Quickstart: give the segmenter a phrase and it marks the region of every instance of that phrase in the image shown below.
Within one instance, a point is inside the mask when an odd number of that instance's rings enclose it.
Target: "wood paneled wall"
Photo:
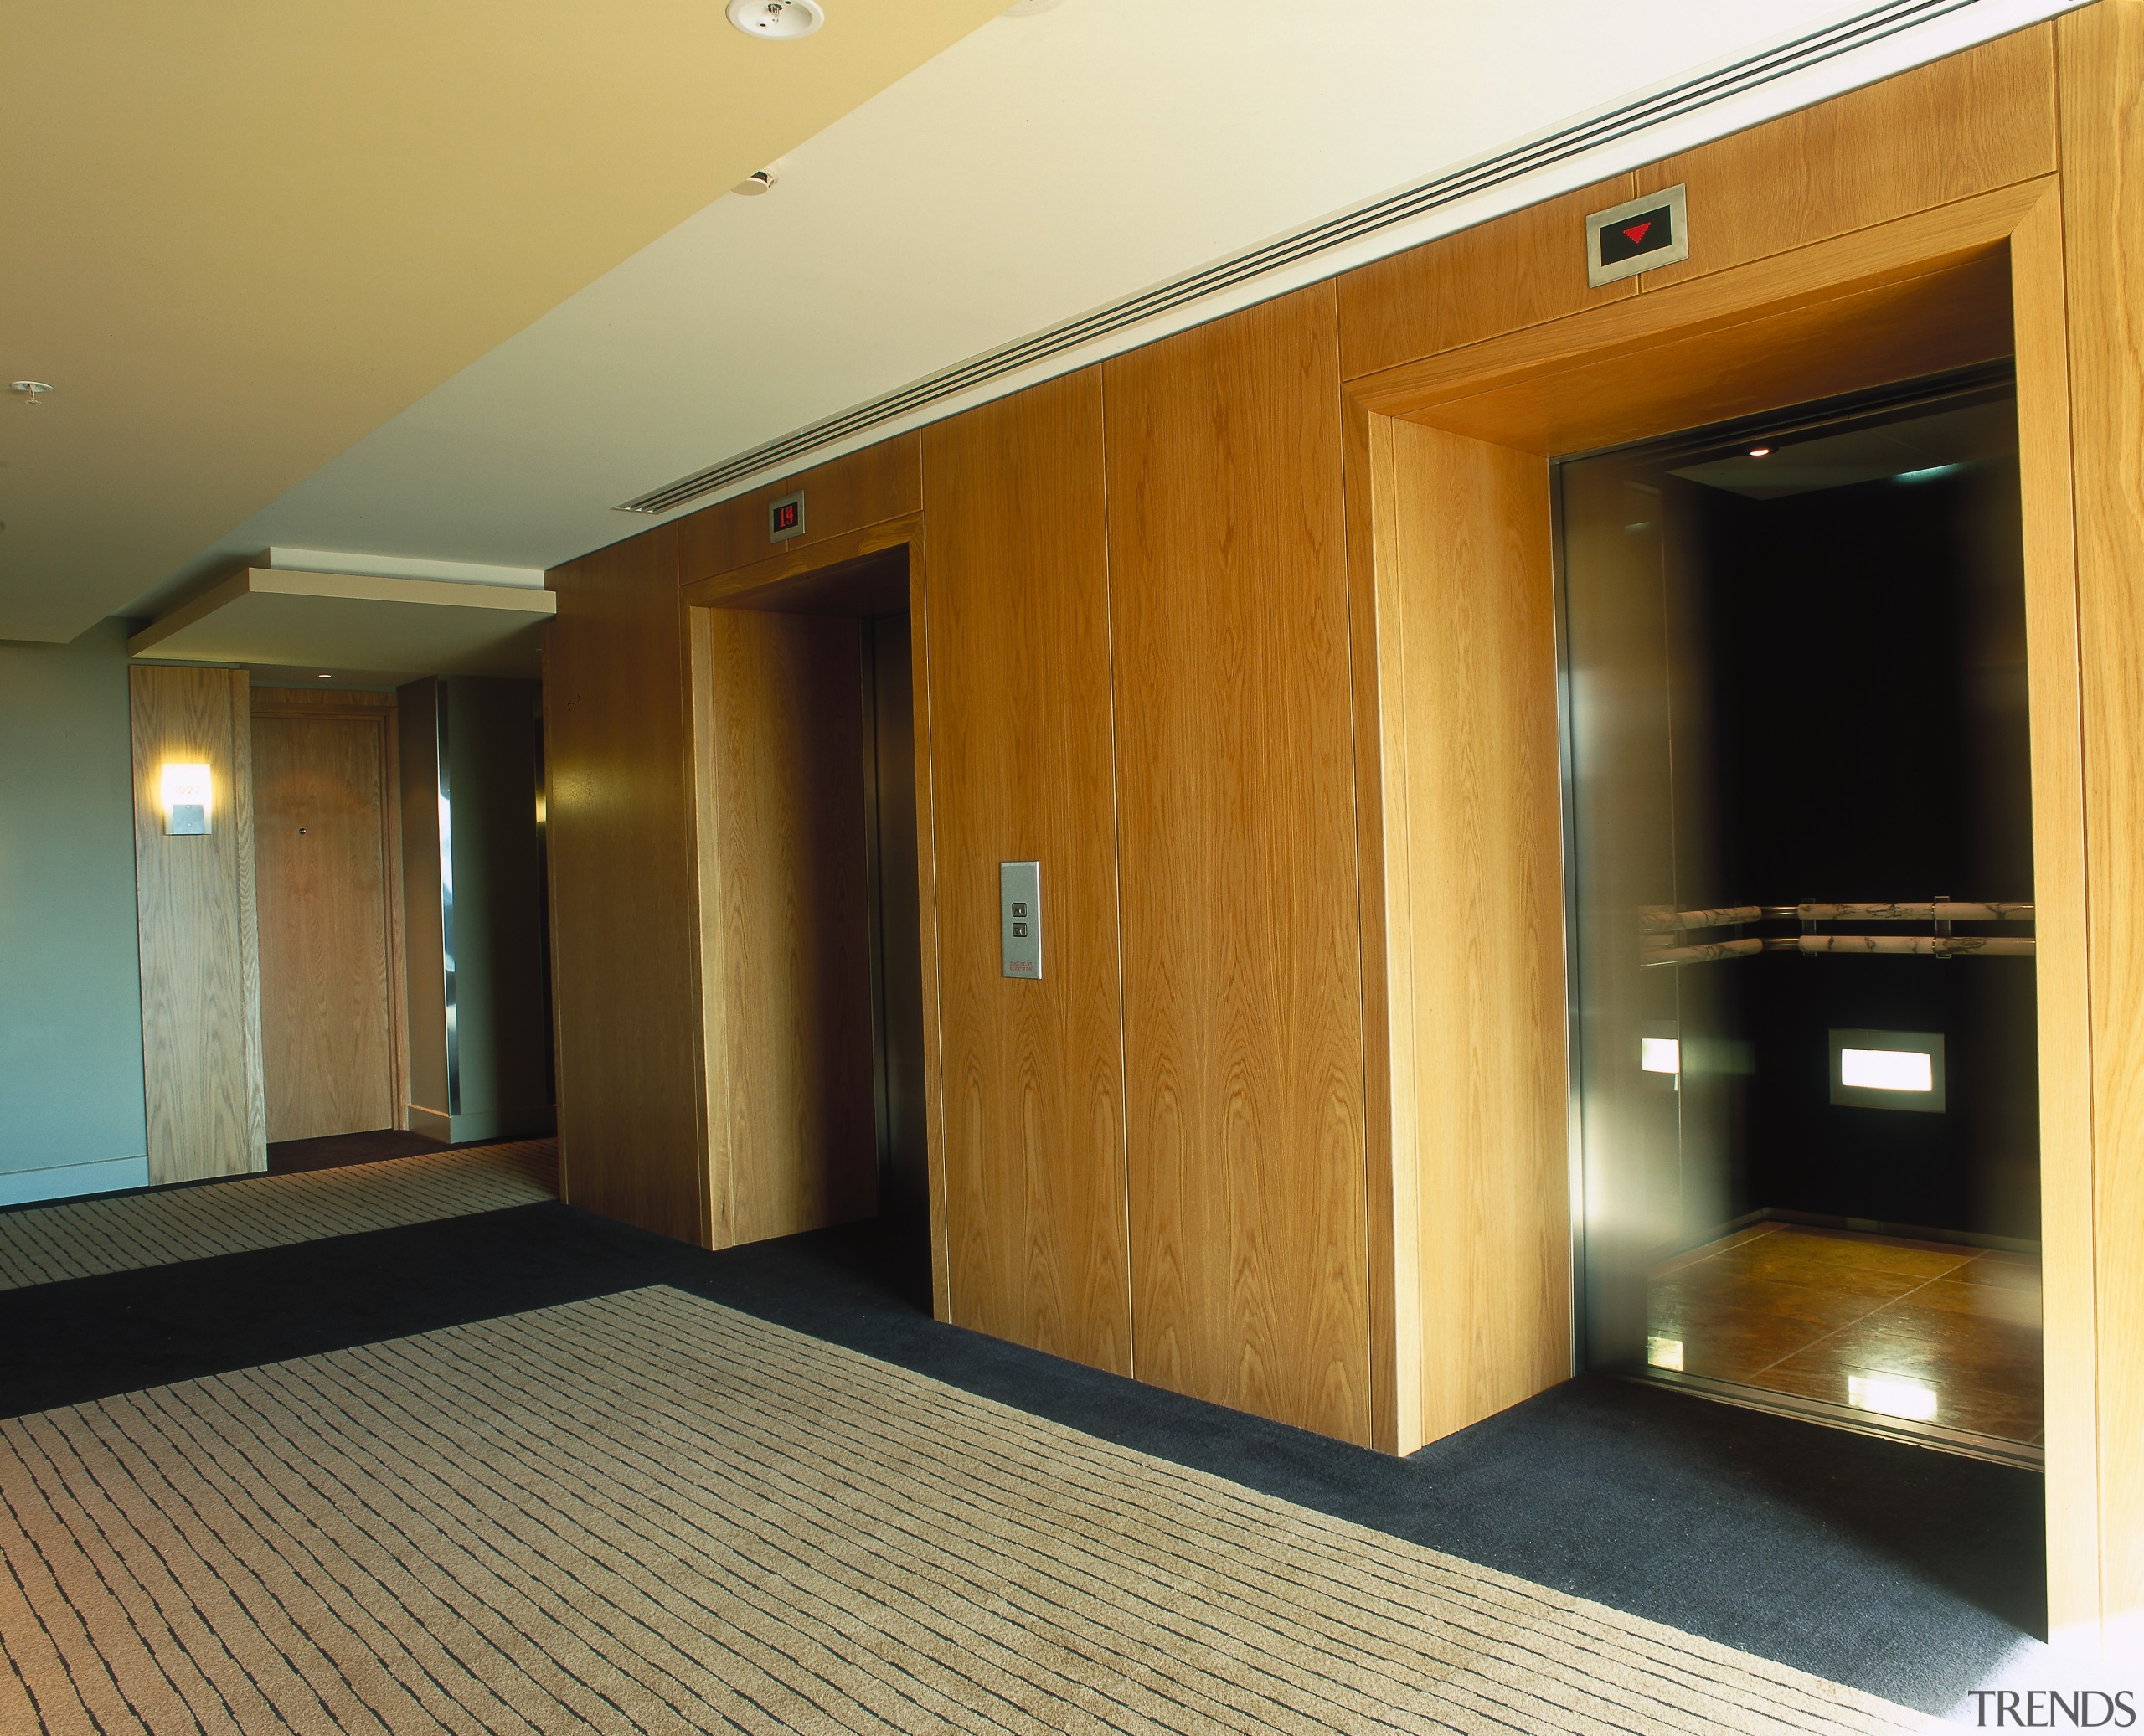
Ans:
[[[853,616],[693,609],[695,740],[713,1244],[721,1247],[869,1217],[877,1207],[877,1166],[866,840],[866,767],[859,622]]]
[[[932,530],[930,667],[937,701],[932,738],[938,811],[944,1151],[941,1153],[948,1232],[950,1316],[955,1322],[1124,1374],[1133,1372],[1126,1219],[1117,865],[1101,374],[1091,368],[934,426],[924,437],[924,504]],[[1039,981],[1008,980],[1000,973],[997,863],[1028,858],[1042,862],[1046,973]]]
[[[704,1245],[710,1202],[701,1098],[703,1059],[683,615],[678,598],[677,532],[667,525],[552,571],[547,582],[560,600],[546,640],[546,770],[555,1043],[563,1194],[574,1204]]]
[[[266,1164],[251,816],[252,778],[247,673],[244,671],[140,665],[130,671],[137,875],[149,1180],[154,1185],[262,1170]],[[161,796],[162,767],[168,762],[207,763],[212,774],[211,832],[206,836],[168,836]]]
[[[2144,1619],[2144,940],[2126,858],[2144,820],[2141,313],[2142,0],[2100,4],[1111,360],[1080,373],[807,473],[809,541],[770,549],[763,505],[794,478],[687,520],[675,552],[590,557],[651,587],[668,570],[704,605],[901,543],[941,621],[919,640],[918,726],[941,789],[924,847],[925,963],[946,973],[932,1140],[952,1317],[1118,1368],[1185,1390],[1388,1447],[1468,1422],[1568,1369],[1560,1123],[1562,922],[1549,842],[1554,827],[1541,461],[1580,439],[1636,438],[1678,404],[1694,420],[1772,403],[1783,348],[1808,363],[1801,396],[2003,353],[2017,329],[2033,549],[2035,773],[2047,895],[2074,868],[2074,937],[2049,908],[2043,1023],[2067,1032],[2054,1092],[2076,1117],[2049,1120],[2049,1251],[2069,1237],[2049,1292],[2051,1559],[2057,1623],[2094,1636]],[[618,850],[683,873],[693,830],[669,743],[677,625],[648,603],[562,619],[554,635],[614,634],[595,662],[640,675],[607,696],[632,723]],[[1582,214],[1678,181],[1691,192],[1691,260],[1596,291],[1584,284]],[[1044,860],[1052,976],[1039,986],[996,979],[990,869],[1030,853]],[[1714,396],[1627,398],[1631,362],[1672,342]],[[632,1064],[680,1104],[698,1059],[670,1047]],[[676,1038],[692,1027],[688,984],[636,977]],[[683,1112],[649,1164],[693,1183]],[[1448,908],[1475,940],[1425,949],[1425,924]],[[2055,657],[2071,605],[2082,619],[2081,664]],[[2074,447],[2078,554],[2069,591],[2066,494]]]
[[[1229,317],[1106,363],[1110,553],[1115,660],[1135,1365],[1140,1378],[1353,1441],[1370,1440],[1366,1178],[1348,585],[1341,512],[1339,352],[1334,290],[1325,284]]]

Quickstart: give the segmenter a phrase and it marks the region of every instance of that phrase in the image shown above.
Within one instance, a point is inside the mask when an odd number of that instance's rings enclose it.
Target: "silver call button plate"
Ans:
[[[1039,979],[1043,974],[1038,862],[1026,861],[1000,863],[1002,975],[1009,978]]]

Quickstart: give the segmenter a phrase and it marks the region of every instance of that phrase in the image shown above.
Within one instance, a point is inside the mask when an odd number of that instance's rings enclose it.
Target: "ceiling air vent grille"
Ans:
[[[757,446],[626,502],[616,511],[660,515],[743,479],[796,465],[813,451],[1275,270],[1337,247],[1838,57],[1976,3],[1982,0],[1894,0],[1867,13],[1548,134],[1491,157],[1247,250],[966,361]]]

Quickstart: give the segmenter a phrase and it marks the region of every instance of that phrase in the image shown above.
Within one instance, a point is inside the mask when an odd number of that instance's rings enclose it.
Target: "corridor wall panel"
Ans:
[[[1370,1440],[1363,1074],[1348,595],[1341,492],[1339,359],[1334,290],[1324,283],[1110,361],[1105,372],[1125,970],[1125,1036],[1136,1365],[1142,1378],[1354,1441]]]
[[[701,1104],[702,1053],[688,781],[683,620],[678,596],[676,530],[667,525],[551,571],[546,583],[559,595],[559,613],[547,631],[545,729],[553,956],[563,1190],[570,1203],[667,1234],[705,1244],[708,1200]]]
[[[244,670],[138,665],[130,672],[136,866],[149,1182],[156,1185],[265,1169],[265,1127],[251,811],[252,786],[248,676]],[[174,836],[165,832],[162,768],[171,762],[208,765],[212,790],[208,835]]]
[[[936,784],[945,1192],[953,1321],[1117,1373],[1132,1373],[1125,1133],[1101,373],[1089,368],[931,427],[924,436],[924,502],[931,528],[930,663],[935,700],[932,732]],[[998,863],[1041,862],[1045,973],[1038,982],[1004,978],[998,952]]]

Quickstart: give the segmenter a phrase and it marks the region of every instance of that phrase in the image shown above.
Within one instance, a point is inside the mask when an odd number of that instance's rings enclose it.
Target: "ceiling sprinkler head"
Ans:
[[[813,33],[823,24],[823,13],[817,0],[728,0],[724,15],[735,28],[749,35],[770,40],[796,39]]]
[[[52,392],[53,387],[46,382],[23,379],[12,382],[10,389],[18,394],[25,394],[32,406],[41,403],[41,395]]]

